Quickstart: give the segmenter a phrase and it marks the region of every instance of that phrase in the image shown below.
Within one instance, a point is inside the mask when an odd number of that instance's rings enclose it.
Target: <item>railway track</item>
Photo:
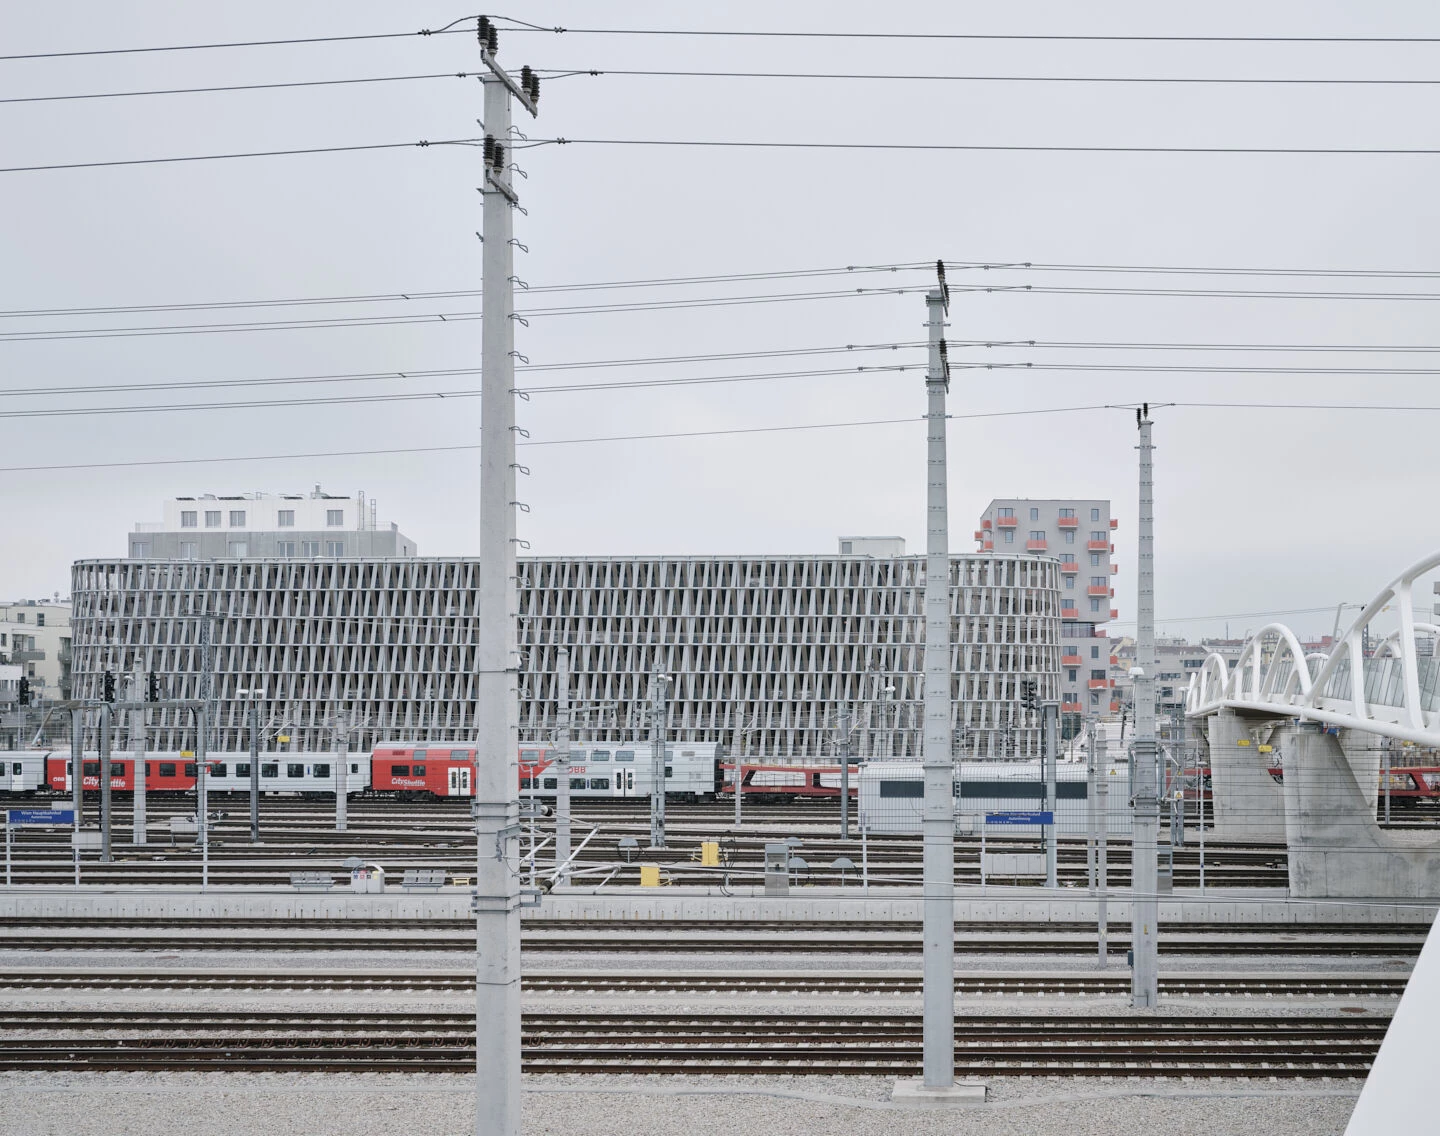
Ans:
[[[471,993],[474,989],[474,971],[385,973],[187,971],[35,970],[0,972],[0,992],[67,992],[132,991],[178,993],[211,991],[348,993]],[[923,991],[921,975],[900,973],[726,974],[618,974],[608,973],[526,974],[521,981],[525,992],[603,994],[738,993],[841,995],[918,995]],[[1406,977],[1323,973],[1262,975],[1192,974],[1162,975],[1159,990],[1169,996],[1397,998],[1404,990]],[[955,989],[960,994],[1109,996],[1129,993],[1128,975],[1091,973],[955,975]]]
[[[468,1072],[474,1069],[474,1016],[468,1013],[358,1012],[299,1013],[103,1011],[0,1011],[0,1070],[252,1070]],[[963,1075],[1314,1077],[1359,1077],[1366,1072],[1389,1024],[1386,1016],[1222,1017],[1148,1018],[1134,1016],[964,1015],[956,1017],[956,1072]],[[917,1015],[826,1014],[810,1015],[528,1012],[523,1016],[522,1064],[529,1073],[687,1073],[908,1074],[921,1068],[921,1021]]]

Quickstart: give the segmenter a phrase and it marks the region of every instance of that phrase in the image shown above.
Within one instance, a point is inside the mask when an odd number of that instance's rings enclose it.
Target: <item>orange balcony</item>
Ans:
[[[1015,528],[1019,522],[1015,516],[1002,516],[995,519],[995,526],[1002,528]]]
[[[1087,685],[1090,690],[1108,689],[1108,679],[1089,679]]]
[[[1108,632],[1102,628],[1096,627],[1092,633],[1095,638],[1105,639],[1109,638]]]
[[[993,551],[994,547],[994,541],[988,540],[983,543],[982,551]]]
[[[1062,607],[1060,616],[1064,619],[1077,619],[1079,615],[1078,608],[1072,607]]]
[[[1078,702],[1063,702],[1061,708],[1063,713],[1083,713],[1083,708],[1082,703]]]
[[[1033,552],[1042,552],[1047,550],[1048,545],[1046,540],[1042,539],[1026,541],[1026,550]]]
[[[982,529],[986,530],[990,530],[992,527],[992,522],[988,519],[982,519],[981,524]]]
[[[1062,529],[1073,529],[1078,528],[1079,521],[1077,517],[1059,517],[1056,524]]]
[[[980,542],[983,538],[983,531],[977,529],[974,533],[974,539]]]
[[[1122,705],[1117,701],[1111,701],[1109,705],[1110,712],[1114,713],[1119,711]]]
[[[1119,659],[1118,655],[1111,654],[1109,658],[1109,662],[1111,666],[1119,666]]]
[[[1088,596],[1104,597],[1109,598],[1111,589],[1106,586],[1100,585],[1092,585],[1086,588]]]
[[[1118,609],[1110,609],[1110,620],[1118,619]]]
[[[1087,551],[1108,551],[1112,546],[1106,541],[1098,541],[1092,540],[1087,542]]]
[[[1080,655],[1067,655],[1061,657],[1061,662],[1062,666],[1073,667],[1077,667],[1083,665],[1083,661]]]
[[[1118,528],[1118,519],[1112,518],[1109,522],[1110,529],[1114,530]]]
[[[1073,561],[1062,562],[1060,569],[1063,574],[1074,574],[1078,573],[1078,564]]]
[[[1118,574],[1119,567],[1118,564],[1111,564],[1111,574]]]

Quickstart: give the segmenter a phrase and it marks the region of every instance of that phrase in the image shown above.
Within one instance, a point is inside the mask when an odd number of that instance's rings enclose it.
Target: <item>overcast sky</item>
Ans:
[[[702,148],[576,144],[521,151],[518,274],[534,287],[950,260],[952,340],[1440,348],[1436,299],[1280,299],[958,290],[966,284],[1440,294],[1440,279],[1184,275],[965,269],[963,263],[1424,272],[1437,269],[1437,155],[1263,155]],[[128,386],[478,367],[480,323],[449,322],[0,341],[5,412],[255,401],[259,408],[14,418],[6,422],[0,596],[66,594],[73,559],[123,555],[134,522],[159,520],[165,496],[249,491],[364,490],[429,556],[476,553],[479,456],[473,451],[254,460],[257,456],[475,445],[480,411],[476,398],[276,406],[282,400],[475,391],[477,375],[138,392]],[[345,304],[32,316],[26,310],[262,301],[479,289],[479,151],[457,146],[0,174],[0,330],[8,334],[477,312],[479,295]],[[537,392],[519,411],[530,437],[520,530],[536,554],[833,552],[838,534],[899,534],[923,552],[923,371],[913,369],[618,391]],[[833,80],[586,75],[547,81],[531,138],[1098,146],[1440,148],[1440,87]],[[1260,627],[1265,612],[1362,600],[1438,545],[1434,440],[1440,413],[1157,408],[1157,603],[1162,629],[1195,634]],[[1014,76],[1427,79],[1440,75],[1440,45],[733,38],[504,32],[500,60],[546,70],[767,71]],[[482,96],[476,81],[443,78],[288,89],[0,104],[0,149],[5,167],[475,137]],[[1174,10],[1148,3],[716,3],[531,3],[511,12],[547,26],[936,33],[1440,36],[1440,11],[1428,3],[1226,2]],[[1135,402],[1245,402],[1440,405],[1431,375],[1335,375],[1324,368],[1433,368],[1436,354],[955,347],[951,361],[1085,366],[1086,370],[957,370],[949,404],[955,416]],[[533,316],[516,343],[533,365],[915,342],[923,338],[924,300],[919,291],[680,309]],[[1117,608],[1134,618],[1136,488],[1133,412],[1106,410],[956,420],[950,425],[952,547],[969,551],[979,512],[995,496],[1110,497],[1119,518]],[[473,34],[0,62],[0,98],[448,73],[479,66]],[[467,15],[446,3],[56,3],[0,7],[4,54],[412,31]],[[928,285],[927,271],[522,295],[520,309]],[[521,374],[523,386],[924,364],[922,348]],[[909,418],[895,425],[562,445],[565,439]],[[226,462],[35,472],[14,467],[220,457]],[[1293,374],[1136,372],[1138,365],[1296,368]],[[1287,616],[1302,631],[1329,631],[1332,614]],[[16,394],[79,385],[86,394]]]

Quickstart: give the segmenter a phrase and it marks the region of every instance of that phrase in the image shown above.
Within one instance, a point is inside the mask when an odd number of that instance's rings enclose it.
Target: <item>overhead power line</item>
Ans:
[[[0,104],[21,104],[153,96],[291,89],[441,79],[446,78],[465,79],[478,77],[478,73],[468,72],[437,73],[317,80],[196,87],[114,91],[0,98]]]
[[[484,139],[472,138],[457,138],[409,142],[318,147],[294,149],[174,156],[139,159],[127,159],[49,164],[11,167],[0,167],[0,173],[49,171],[60,170],[153,165],[264,157],[308,155],[465,145],[479,145]]]
[[[761,30],[657,28],[619,28],[544,26],[506,16],[491,16],[491,20],[502,20],[511,25],[506,31],[591,35],[869,40],[1064,42],[1210,43],[1371,44],[1440,44],[1440,37],[1324,35],[1299,36],[1028,33],[952,33],[892,31],[867,27],[862,31],[808,30]]]
[[[513,149],[532,149],[550,145],[582,145],[638,147],[682,147],[768,150],[962,152],[1165,154],[1289,156],[1426,156],[1440,154],[1440,148],[1424,147],[1177,146],[1171,145],[987,144],[935,143],[782,141],[694,139],[614,139],[554,137],[515,143]]]
[[[959,74],[685,70],[632,70],[605,68],[575,68],[571,69],[539,69],[539,73],[548,79],[579,77],[625,77],[830,80],[926,82],[1076,84],[1237,85],[1320,86],[1440,86],[1440,78],[1343,78],[1229,77],[1127,76],[1004,74]]]
[[[178,44],[171,45],[97,49],[0,55],[0,61],[73,58],[134,54],[316,44],[401,39],[470,32],[473,28],[455,26],[467,21],[473,21],[474,17],[466,16],[440,28],[402,32],[359,34],[263,40]]]

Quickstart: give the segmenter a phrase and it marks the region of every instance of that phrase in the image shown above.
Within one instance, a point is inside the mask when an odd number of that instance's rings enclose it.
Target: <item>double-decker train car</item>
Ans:
[[[300,753],[260,754],[260,790],[265,795],[333,796],[337,792],[340,771],[334,754]],[[147,793],[188,793],[195,789],[199,767],[193,755],[172,751],[154,751],[145,753],[145,787]],[[215,752],[206,754],[208,793],[249,792],[251,779],[251,758],[247,751]],[[72,791],[70,754],[65,751],[51,751],[44,756],[46,785],[54,794],[69,795]],[[135,760],[130,752],[119,752],[111,757],[111,792],[132,793],[135,787]],[[349,768],[346,778],[346,796],[362,793],[369,787],[371,764],[364,754],[348,754]],[[100,789],[101,764],[98,752],[88,751],[82,757],[81,778],[85,792]]]
[[[387,742],[376,747],[373,756],[372,787],[375,792],[393,794],[404,799],[474,796],[476,749],[445,743]],[[570,746],[569,791],[576,798],[615,798],[648,797],[653,789],[652,752],[649,743],[610,743],[576,742]],[[723,747],[714,743],[679,743],[665,746],[665,794],[670,798],[692,800],[715,795]],[[527,796],[554,797],[560,789],[555,746],[522,744],[519,753],[519,790]]]

